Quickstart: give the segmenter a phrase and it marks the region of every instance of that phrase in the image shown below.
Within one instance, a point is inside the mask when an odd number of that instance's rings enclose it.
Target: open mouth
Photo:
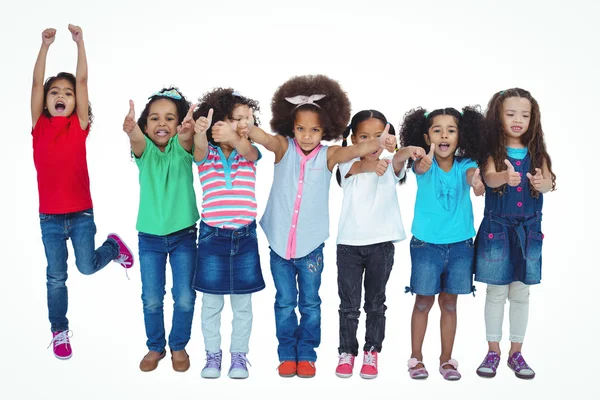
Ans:
[[[55,108],[56,112],[61,113],[65,111],[66,107],[64,103],[60,101],[55,104]]]
[[[512,125],[511,130],[516,133],[520,133],[522,131],[522,127],[518,126],[513,126]]]
[[[169,135],[167,131],[165,130],[161,130],[156,132],[156,136],[161,137],[165,137]]]
[[[438,147],[440,150],[445,152],[446,151],[450,148],[450,145],[447,143],[440,143],[438,146]]]

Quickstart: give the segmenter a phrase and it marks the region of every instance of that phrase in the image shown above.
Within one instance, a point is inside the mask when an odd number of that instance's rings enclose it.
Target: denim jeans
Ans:
[[[275,310],[276,334],[278,341],[278,355],[280,361],[316,361],[317,356],[315,350],[320,344],[321,336],[321,312],[320,308],[321,300],[318,293],[320,286],[323,267],[323,243],[319,247],[304,257],[287,260],[279,256],[271,249],[270,265],[276,289]],[[298,306],[301,317],[299,324],[295,308]]]
[[[119,245],[112,239],[107,239],[96,251],[95,240],[96,228],[92,209],[66,214],[39,214],[43,243],[48,264],[46,272],[47,278],[47,299],[50,323],[52,332],[68,330],[69,324],[66,316],[68,307],[68,291],[66,285],[67,275],[67,264],[68,254],[66,242],[70,237],[75,255],[75,263],[79,271],[85,275],[91,275],[103,268],[119,255]]]
[[[171,266],[173,285],[171,290],[174,302],[172,325],[168,343],[171,350],[175,351],[184,349],[190,338],[196,295],[192,287],[192,282],[196,259],[196,227],[194,226],[163,236],[153,235],[139,232],[139,255],[142,284],[142,297],[145,327],[147,338],[147,346],[150,351],[162,352],[166,347],[163,305],[163,301],[165,293],[167,255]]]
[[[359,346],[356,335],[360,314],[361,288],[364,274],[365,301],[364,310],[367,315],[364,351],[368,351],[373,347],[374,351],[381,352],[383,340],[385,336],[386,286],[393,266],[395,249],[393,242],[386,242],[376,244],[360,246],[338,245],[337,250],[338,282],[338,293],[340,298],[339,319],[340,317],[339,338],[340,344],[338,350],[339,354],[345,353],[357,356]]]
[[[232,353],[238,352],[245,353],[249,353],[249,341],[251,333],[253,316],[252,311],[252,293],[246,294],[235,294],[229,295],[233,314],[230,351]],[[205,349],[209,353],[217,353],[221,348],[221,337],[220,333],[221,321],[221,315],[224,305],[224,295],[218,295],[203,293],[202,298],[202,311],[201,315]]]

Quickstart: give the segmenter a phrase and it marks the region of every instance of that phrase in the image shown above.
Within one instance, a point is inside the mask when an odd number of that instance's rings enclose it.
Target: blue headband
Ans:
[[[180,100],[182,99],[182,97],[178,91],[174,89],[170,89],[172,90],[161,92],[156,92],[152,94],[149,98],[150,99],[155,96],[173,98],[171,99]]]

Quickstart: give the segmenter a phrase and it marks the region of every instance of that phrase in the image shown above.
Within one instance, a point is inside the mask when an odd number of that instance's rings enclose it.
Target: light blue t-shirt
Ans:
[[[411,231],[416,238],[429,243],[438,244],[448,244],[463,241],[475,236],[474,221],[469,186],[466,179],[466,171],[470,168],[477,168],[476,162],[467,158],[459,159],[455,158],[451,169],[448,173],[441,169],[434,157],[432,165],[428,172],[422,175],[416,175],[418,187],[416,199],[413,222]]]
[[[525,148],[518,148],[506,147],[508,157],[515,159],[520,160],[524,159],[527,156],[528,150],[525,146]]]

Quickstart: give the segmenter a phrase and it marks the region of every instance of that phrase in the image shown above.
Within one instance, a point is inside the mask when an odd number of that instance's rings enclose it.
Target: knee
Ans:
[[[522,285],[511,285],[508,291],[508,298],[511,303],[528,303],[530,294],[528,285],[520,284]]]
[[[89,259],[87,258],[81,259],[82,258],[80,255],[80,259],[76,260],[76,266],[80,273],[84,275],[88,275],[88,276],[93,274],[97,271],[94,267],[93,259]]]
[[[425,296],[417,295],[415,302],[415,306],[414,309],[419,312],[424,313],[428,313],[431,309],[434,303],[434,296]]]
[[[504,304],[508,296],[509,292],[509,285],[492,285],[488,284],[486,291],[486,301],[494,303]]]
[[[196,297],[196,293],[192,291],[193,292],[182,294],[174,298],[174,307],[180,311],[186,312],[190,312],[194,310]]]
[[[439,297],[439,301],[440,309],[443,314],[452,314],[456,313],[457,305],[457,296],[455,295],[450,295],[448,296],[441,296]]]
[[[276,295],[275,304],[275,308],[295,308],[298,303],[296,294],[292,292],[277,291]]]
[[[164,291],[161,296],[160,292],[154,293],[143,292],[142,295],[143,309],[147,312],[153,312],[162,311],[163,307]]]
[[[387,306],[382,302],[377,302],[375,303],[365,303],[364,308],[365,313],[368,315],[384,315],[387,308]]]
[[[349,319],[358,320],[360,316],[360,314],[359,305],[350,305],[346,306],[340,306],[339,311],[340,318],[341,317],[345,317],[343,318]]]

